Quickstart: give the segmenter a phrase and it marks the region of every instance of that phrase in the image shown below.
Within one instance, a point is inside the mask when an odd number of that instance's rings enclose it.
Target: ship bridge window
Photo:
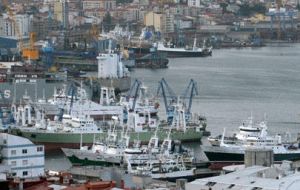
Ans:
[[[254,187],[250,190],[262,190],[262,188],[260,187]]]
[[[43,147],[37,147],[37,152],[39,152],[43,151]]]
[[[230,184],[232,185],[228,186],[228,189],[230,189],[234,187],[236,185],[234,184]]]
[[[217,183],[215,182],[209,182],[205,185],[208,186],[213,186]]]
[[[28,175],[28,171],[23,171],[23,176],[27,176]]]
[[[11,150],[11,155],[16,155],[16,150]]]

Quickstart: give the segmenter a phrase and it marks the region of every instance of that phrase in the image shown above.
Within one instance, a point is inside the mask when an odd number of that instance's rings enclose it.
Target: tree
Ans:
[[[250,16],[254,14],[259,13],[264,14],[266,11],[266,6],[261,3],[259,3],[252,5],[247,4],[249,3],[245,3],[241,5],[240,4],[239,15],[248,17],[249,16]]]
[[[240,5],[239,14],[242,16],[250,16],[251,12],[250,7],[248,3],[247,3]]]
[[[223,2],[221,3],[220,4],[221,8],[222,6],[222,14],[226,13],[227,11],[228,4]]]
[[[107,12],[104,17],[103,20],[103,26],[105,31],[110,31],[110,30],[112,23],[112,18],[109,12]]]
[[[134,1],[132,0],[116,0],[116,2],[117,4],[122,3],[120,4],[128,3],[132,3]]]

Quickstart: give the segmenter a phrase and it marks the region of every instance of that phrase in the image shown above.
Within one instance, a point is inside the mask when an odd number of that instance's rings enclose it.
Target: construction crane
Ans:
[[[26,47],[20,50],[22,50],[22,57],[29,60],[38,60],[39,58],[39,51],[34,45],[35,40],[36,42],[36,34],[35,32],[31,32],[30,35],[30,40],[29,47]]]
[[[2,0],[2,5],[7,8],[8,14],[9,16],[12,21],[13,25],[13,26],[12,30],[14,28],[17,35],[17,41],[19,45],[19,52],[21,52],[23,47],[22,35],[21,35],[18,24],[16,22],[15,16],[12,9],[11,9],[9,4],[8,1],[9,0]]]

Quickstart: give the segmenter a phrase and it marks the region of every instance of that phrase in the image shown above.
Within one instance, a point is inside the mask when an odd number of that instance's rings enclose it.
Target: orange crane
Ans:
[[[31,32],[30,35],[30,40],[29,47],[26,47],[21,49],[22,51],[22,57],[29,60],[38,60],[39,58],[39,51],[34,45],[35,40],[36,42],[36,34],[35,32]]]

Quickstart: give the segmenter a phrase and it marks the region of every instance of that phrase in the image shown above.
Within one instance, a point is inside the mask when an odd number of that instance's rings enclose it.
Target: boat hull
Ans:
[[[106,155],[98,153],[92,153],[84,151],[82,151],[78,149],[74,149],[62,148],[62,150],[66,156],[73,165],[89,165],[106,166],[110,166],[119,165],[123,163],[123,158],[120,154],[120,156],[110,155]]]
[[[156,173],[151,174],[151,177],[154,179],[164,180],[171,181],[177,181],[175,180],[181,178],[188,179],[192,179],[194,177],[195,173],[195,169],[189,169],[191,170],[180,171],[176,171],[168,173],[160,173],[154,174]]]
[[[81,135],[80,133],[56,132],[45,132],[45,130],[39,130],[31,131],[16,129],[10,129],[9,133],[27,138],[36,144],[41,144],[45,145],[45,150],[48,151],[56,150],[60,150],[60,148],[79,148],[80,143]],[[175,140],[179,140],[182,142],[200,142],[202,137],[203,133],[202,131],[195,130],[194,128],[186,129],[186,132],[180,131],[172,131],[171,135],[171,139]],[[146,144],[154,134],[154,131],[148,131],[146,132],[129,132],[130,138],[130,143],[132,143],[136,140],[140,140],[144,144]],[[95,136],[96,139],[105,139],[107,134],[108,133],[100,133],[96,134],[92,133],[82,133],[82,144],[88,146],[92,145]],[[159,139],[166,139],[169,130],[165,129],[159,129],[157,135]],[[122,136],[121,135],[121,131],[118,132],[118,137]]]
[[[243,163],[244,161],[244,152],[220,152],[208,151],[204,151],[205,154],[209,160],[209,161],[214,162],[219,162],[238,163]],[[276,162],[280,162],[284,160],[299,160],[300,158],[300,152],[294,152],[296,153],[290,152],[288,153],[274,153],[274,161]]]
[[[167,57],[171,58],[188,57],[202,57],[211,56],[212,54],[212,52],[210,51],[201,51],[203,52],[199,51],[170,51],[162,50],[158,50],[158,52],[165,53],[167,54]]]

